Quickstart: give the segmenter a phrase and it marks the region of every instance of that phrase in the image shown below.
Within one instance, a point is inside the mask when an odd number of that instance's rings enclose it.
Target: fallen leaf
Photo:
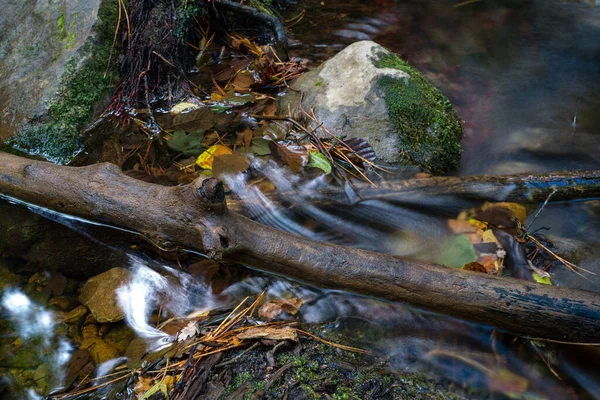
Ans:
[[[526,208],[522,205],[517,203],[508,202],[490,203],[486,202],[482,207],[482,210],[494,209],[499,208],[510,211],[515,218],[516,218],[523,224],[527,216],[527,212]]]
[[[487,273],[487,269],[481,264],[477,262],[470,262],[464,265],[463,265],[461,269],[471,271],[483,273]]]
[[[332,166],[326,156],[320,152],[309,152],[309,162],[308,167],[311,167],[321,169],[326,175],[330,174],[332,170]]]
[[[188,323],[185,327],[180,330],[178,336],[177,340],[180,342],[192,337],[195,337],[199,332],[196,319]]]
[[[199,155],[196,161],[196,165],[204,169],[212,169],[213,163],[215,157],[227,154],[233,154],[233,152],[226,146],[218,144],[215,144]]]
[[[172,115],[176,115],[184,112],[187,111],[200,108],[201,107],[197,104],[189,102],[181,102],[172,107],[168,112]]]
[[[265,303],[261,306],[258,312],[259,316],[260,316],[268,320],[278,319],[283,312],[292,315],[296,315],[304,300],[297,298],[292,298],[290,299],[272,300]]]
[[[362,158],[374,163],[376,159],[376,154],[373,148],[365,139],[361,138],[350,138],[343,141],[344,143],[354,151],[354,153]],[[356,164],[361,163],[360,158],[356,157],[355,161],[352,156],[348,155],[352,162]]]
[[[214,177],[221,177],[224,175],[234,175],[244,171],[249,168],[249,164],[245,155],[241,154],[222,154],[224,155],[215,156],[212,165],[212,169]]]
[[[487,373],[488,388],[492,391],[500,392],[512,396],[522,395],[528,389],[528,380],[516,374],[505,368],[498,371],[491,371]]]
[[[180,151],[186,156],[196,156],[201,153],[204,148],[202,142],[204,137],[204,133],[203,131],[187,133],[182,130],[178,130],[173,133],[172,139],[167,140],[168,147],[176,151]]]
[[[464,265],[477,260],[477,257],[472,244],[468,237],[464,234],[459,234],[447,242],[440,254],[438,258],[438,263],[447,266],[460,268]]]
[[[296,329],[288,326],[280,327],[261,326],[257,326],[245,330],[242,332],[236,335],[238,339],[242,340],[247,339],[260,339],[283,340],[299,341]]]
[[[457,234],[464,233],[477,233],[478,228],[466,220],[452,219],[447,220],[448,226],[452,231],[452,232]]]
[[[266,155],[271,154],[270,146],[269,145],[270,141],[262,138],[253,138],[251,142],[251,149],[253,153],[259,156],[263,156]]]
[[[552,285],[552,281],[551,281],[550,277],[542,277],[535,272],[533,272],[532,275],[533,279],[537,282],[543,284]]]
[[[276,143],[278,156],[282,159],[283,162],[289,166],[291,170],[295,172],[299,172],[308,164],[309,156],[308,150],[303,146],[296,145],[292,144],[282,143]]]
[[[249,91],[251,86],[255,84],[255,81],[251,72],[247,70],[243,70],[238,72],[235,76],[226,87],[226,89],[232,89],[238,91]]]

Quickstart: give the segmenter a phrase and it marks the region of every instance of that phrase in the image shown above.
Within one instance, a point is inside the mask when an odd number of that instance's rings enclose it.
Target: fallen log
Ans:
[[[315,286],[338,289],[391,301],[402,302],[452,316],[497,327],[504,330],[532,337],[575,342],[600,342],[600,295],[592,292],[551,286],[437,266],[372,252],[315,241],[267,227],[228,210],[222,184],[215,179],[197,180],[186,186],[164,187],[139,181],[122,174],[119,168],[110,164],[100,164],[84,167],[64,167],[14,156],[0,152],[0,194],[66,213],[138,231],[150,236],[163,247],[181,247],[204,251],[208,256],[243,263],[254,268],[300,281]]]

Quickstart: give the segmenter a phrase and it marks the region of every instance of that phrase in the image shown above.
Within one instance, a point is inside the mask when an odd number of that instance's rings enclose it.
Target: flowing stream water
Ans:
[[[292,56],[308,57],[317,64],[356,40],[371,39],[383,44],[419,69],[450,98],[464,121],[463,159],[458,174],[541,172],[570,169],[599,169],[600,161],[600,8],[587,1],[480,1],[306,0],[287,11],[290,17],[305,9],[305,16],[292,30],[296,45],[292,47]],[[561,346],[546,354],[531,341],[497,334],[493,328],[337,291],[324,291],[260,273],[238,281],[216,297],[205,283],[164,260],[154,260],[126,247],[117,249],[128,255],[134,280],[119,290],[119,302],[125,311],[127,323],[156,350],[170,338],[149,324],[150,311],[160,303],[173,314],[184,315],[191,310],[234,305],[243,295],[260,293],[267,286],[269,297],[296,297],[304,300],[300,318],[308,322],[327,322],[323,335],[333,331],[347,337],[347,343],[389,356],[393,369],[415,371],[483,393],[492,398],[508,398],[514,385],[527,384],[514,398],[541,399],[600,398],[600,354],[595,347]],[[272,163],[255,164],[284,193],[293,188],[295,208],[291,211],[271,202],[263,193],[245,186],[242,176],[228,178],[228,187],[248,203],[257,221],[314,239],[429,260],[449,236],[446,220],[472,204],[459,198],[417,199],[412,205],[370,200],[357,206],[337,205],[317,207],[303,198],[322,182],[315,180],[298,187],[295,177]],[[549,203],[530,229],[549,228],[550,235],[576,249],[581,266],[600,274],[600,208],[598,201]],[[15,288],[2,293],[3,320],[11,321],[23,342],[34,338],[40,354],[50,353],[58,381],[73,347],[67,340],[48,334],[54,318],[51,312],[31,300]],[[562,266],[550,271],[558,284],[600,291],[598,278],[583,282]],[[93,237],[90,223],[30,206],[32,211]],[[156,271],[177,277],[176,284]]]

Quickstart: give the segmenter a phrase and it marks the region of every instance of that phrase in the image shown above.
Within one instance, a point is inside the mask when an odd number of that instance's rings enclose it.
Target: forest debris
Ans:
[[[245,330],[237,334],[237,338],[242,340],[247,339],[260,339],[283,340],[291,340],[296,342],[299,340],[297,332],[295,328],[288,326],[281,326],[283,327],[275,326],[272,327],[268,326],[256,326]]]
[[[296,315],[302,305],[304,301],[299,298],[291,298],[289,299],[279,299],[271,300],[263,304],[258,311],[258,315],[263,318],[269,321],[274,320],[279,318],[282,313],[286,313],[290,315]]]

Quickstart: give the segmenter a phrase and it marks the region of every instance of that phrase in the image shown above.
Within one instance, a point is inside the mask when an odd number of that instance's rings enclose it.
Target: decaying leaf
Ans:
[[[262,305],[258,312],[258,315],[268,320],[273,320],[279,318],[282,313],[286,313],[292,315],[297,314],[304,301],[298,298],[290,298],[292,299],[272,300],[267,302]]]
[[[199,155],[196,161],[196,165],[204,169],[212,169],[213,163],[215,157],[227,154],[233,154],[233,152],[226,146],[219,144],[215,144]]]
[[[232,175],[237,174],[246,170],[249,166],[246,156],[243,154],[235,153],[237,154],[226,154],[215,156],[213,162],[212,167],[213,175],[216,177],[221,177],[224,175]]]
[[[309,154],[307,149],[303,146],[293,144],[281,143],[276,143],[278,155],[284,163],[288,165],[292,171],[296,172],[300,172],[302,168],[308,165],[309,159]]]
[[[255,339],[286,340],[298,341],[298,335],[296,329],[288,326],[279,327],[267,326],[256,326],[245,330],[238,334],[237,333],[237,338],[241,340],[248,339]]]
[[[311,167],[321,169],[326,175],[330,174],[332,170],[332,166],[327,157],[320,152],[309,152],[309,162],[308,166]]]

